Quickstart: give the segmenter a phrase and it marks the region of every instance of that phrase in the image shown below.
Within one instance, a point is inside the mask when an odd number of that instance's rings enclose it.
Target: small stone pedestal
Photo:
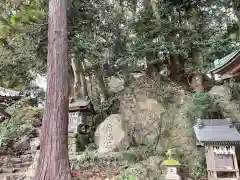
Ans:
[[[181,178],[178,174],[177,172],[177,168],[175,167],[167,167],[167,173],[165,177],[165,180],[181,180]]]
[[[167,159],[169,160],[165,160],[162,165],[167,167],[167,173],[164,180],[181,180],[181,178],[179,174],[178,175],[177,167],[181,166],[179,165],[181,164],[177,161],[172,159]]]
[[[75,133],[68,133],[68,143],[69,155],[76,155],[76,140]]]

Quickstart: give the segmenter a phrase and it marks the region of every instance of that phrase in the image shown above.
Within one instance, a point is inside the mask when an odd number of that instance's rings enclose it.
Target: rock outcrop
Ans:
[[[25,136],[20,139],[22,140],[20,140],[13,145],[13,148],[19,150],[26,150],[30,148],[30,138],[26,136]]]
[[[112,92],[116,93],[122,91],[124,88],[124,79],[121,78],[111,77],[109,79],[108,87],[109,85],[109,90]]]
[[[232,94],[230,88],[226,86],[222,85],[223,86],[214,86],[209,92],[211,95],[215,97],[216,101],[222,112],[224,116],[224,117],[228,117],[234,120],[240,120],[240,108],[239,104],[238,104],[233,100],[232,99]]]
[[[142,144],[151,146],[155,143],[159,136],[161,123],[163,118],[162,116],[165,111],[165,109],[162,104],[157,101],[157,97],[153,95],[157,93],[155,93],[150,91],[154,91],[154,85],[150,86],[148,92],[148,87],[150,83],[146,83],[145,85],[143,81],[139,86],[141,87],[135,87],[139,85],[134,85],[132,90],[129,90],[127,94],[126,92],[121,99],[120,106],[120,113],[124,120],[125,127],[127,128],[132,144],[138,145]]]

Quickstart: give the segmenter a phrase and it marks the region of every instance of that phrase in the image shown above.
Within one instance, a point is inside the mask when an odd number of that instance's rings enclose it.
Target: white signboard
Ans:
[[[69,113],[69,117],[68,132],[71,133],[77,133],[77,129],[79,124],[81,123],[82,119],[82,118],[79,114],[79,112],[75,112],[73,113]]]

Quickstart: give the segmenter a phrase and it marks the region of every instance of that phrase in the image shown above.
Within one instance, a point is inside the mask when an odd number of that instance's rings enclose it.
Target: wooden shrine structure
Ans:
[[[77,142],[76,135],[79,134],[88,134],[86,126],[87,127],[89,126],[85,118],[90,115],[94,115],[95,113],[92,102],[86,96],[86,99],[83,99],[71,100],[69,106],[69,115],[68,134],[68,143],[69,155],[75,155],[75,154],[77,151]]]
[[[198,119],[197,123],[194,127],[194,131],[197,139],[197,145],[205,148],[205,153],[207,166],[208,176],[208,180],[239,180],[239,171],[237,159],[235,149],[235,145],[240,142],[240,135],[239,133],[232,123],[231,119]]]
[[[77,133],[81,128],[81,127],[85,126],[87,122],[82,118],[85,116],[94,115],[95,113],[93,105],[91,101],[87,98],[85,99],[81,99],[73,100],[69,105],[69,132]]]
[[[215,66],[211,71],[210,69],[210,73],[214,78],[214,75],[218,75],[221,81],[222,80],[228,80],[233,78],[237,80],[235,81],[240,81],[240,50],[236,50],[238,51],[235,51],[221,59],[218,59],[214,61],[214,66]]]

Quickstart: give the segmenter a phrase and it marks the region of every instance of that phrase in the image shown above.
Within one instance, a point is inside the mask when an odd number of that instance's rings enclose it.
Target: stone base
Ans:
[[[68,145],[69,155],[75,155],[76,153],[76,142],[75,133],[68,133]]]
[[[167,173],[165,177],[165,180],[181,180],[181,178],[178,174],[177,172],[177,168],[175,167],[168,167],[167,169]]]

